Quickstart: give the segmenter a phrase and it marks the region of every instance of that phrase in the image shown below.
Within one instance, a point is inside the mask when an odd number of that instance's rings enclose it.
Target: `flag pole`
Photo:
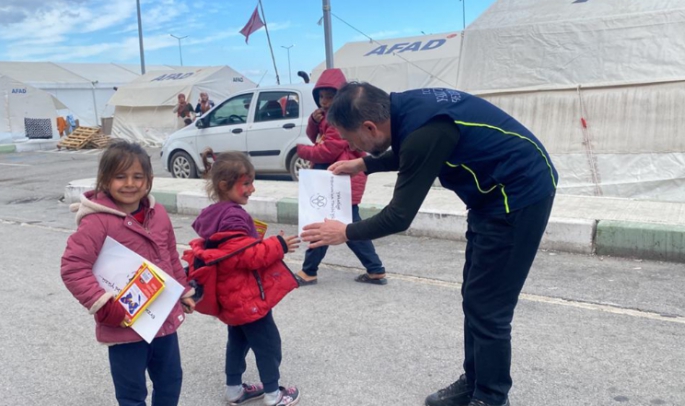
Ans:
[[[329,69],[334,67],[334,57],[332,41],[331,18],[331,9],[330,0],[323,0],[323,18],[324,26],[325,44],[326,64],[326,68]]]
[[[259,0],[259,4],[261,11],[268,42],[271,54],[274,67],[276,76],[277,84],[281,85],[280,84],[280,80],[276,65],[275,58],[272,47],[268,30],[268,25],[265,16],[262,3],[261,0]]]

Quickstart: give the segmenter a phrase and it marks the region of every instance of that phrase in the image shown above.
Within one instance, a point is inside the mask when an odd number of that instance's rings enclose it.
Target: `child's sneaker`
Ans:
[[[294,405],[299,402],[300,398],[299,390],[295,386],[287,388],[279,387],[281,394],[280,399],[276,403],[268,406],[285,406]]]
[[[236,399],[229,399],[229,405],[233,406],[242,405],[253,400],[265,397],[264,396],[264,390],[262,384],[248,384],[242,383],[242,392],[241,396]]]

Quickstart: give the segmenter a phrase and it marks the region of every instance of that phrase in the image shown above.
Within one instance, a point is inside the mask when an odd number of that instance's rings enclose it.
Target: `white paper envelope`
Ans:
[[[143,262],[147,262],[150,266],[165,281],[165,288],[148,308],[138,318],[131,327],[137,333],[148,343],[152,341],[185,289],[179,283],[162,270],[149,261],[108,236],[93,267],[93,272],[98,282],[106,291],[118,294],[125,286]]]
[[[333,219],[348,224],[352,222],[351,183],[349,175],[333,175],[329,170],[313,170],[301,169],[299,173],[298,225],[299,229],[298,233],[301,234],[304,226],[314,223],[322,222],[326,219]]]

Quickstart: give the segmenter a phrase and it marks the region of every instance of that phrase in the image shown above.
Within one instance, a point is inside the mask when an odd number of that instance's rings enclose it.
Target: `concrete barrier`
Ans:
[[[596,251],[598,255],[608,255],[681,262],[685,262],[685,226],[628,222],[607,220],[598,222],[596,237]]]
[[[540,247],[543,249],[584,254],[593,254],[595,249],[595,237],[597,221],[595,220],[556,218],[551,218],[545,231]]]
[[[195,215],[199,214],[201,210],[212,203],[205,193],[197,192],[181,192],[176,195],[176,203],[177,213],[182,214]]]
[[[621,221],[551,217],[541,244],[542,249],[583,254],[597,254],[681,262],[685,262],[685,226]],[[170,179],[160,179],[153,187],[152,193],[158,202],[166,207],[169,212],[196,216],[203,209],[212,203],[203,190],[203,183],[199,181],[182,184],[186,191],[180,191],[177,183]],[[422,210],[417,215],[406,235],[464,241],[467,228],[467,211],[442,212],[435,210]],[[245,209],[255,218],[267,222],[298,225],[298,199],[289,197],[277,197],[283,195],[282,191],[272,193],[274,197],[253,195]],[[71,182],[65,188],[65,203],[77,202],[82,193],[94,187],[95,179],[85,179]],[[367,218],[380,212],[384,206],[377,204],[361,204],[360,209],[361,218]]]
[[[16,145],[14,144],[3,144],[1,145],[0,146],[0,153],[11,153],[16,152]]]
[[[58,140],[49,139],[51,140],[32,139],[27,141],[16,142],[16,152],[44,151],[53,150],[57,148],[57,144]]]

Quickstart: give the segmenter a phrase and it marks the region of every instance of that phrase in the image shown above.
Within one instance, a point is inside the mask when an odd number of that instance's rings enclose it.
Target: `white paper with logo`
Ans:
[[[336,220],[349,225],[352,221],[351,184],[350,175],[334,175],[328,170],[304,170],[299,170],[299,203],[298,212],[299,234],[301,234],[304,226],[314,223],[322,222],[326,219]]]
[[[143,313],[138,318],[131,327],[137,333],[148,343],[152,341],[166,319],[184,291],[183,286],[148,260],[108,236],[93,267],[93,272],[100,286],[116,295],[123,289],[142,264],[144,262],[148,263],[153,270],[164,280],[165,288]]]

